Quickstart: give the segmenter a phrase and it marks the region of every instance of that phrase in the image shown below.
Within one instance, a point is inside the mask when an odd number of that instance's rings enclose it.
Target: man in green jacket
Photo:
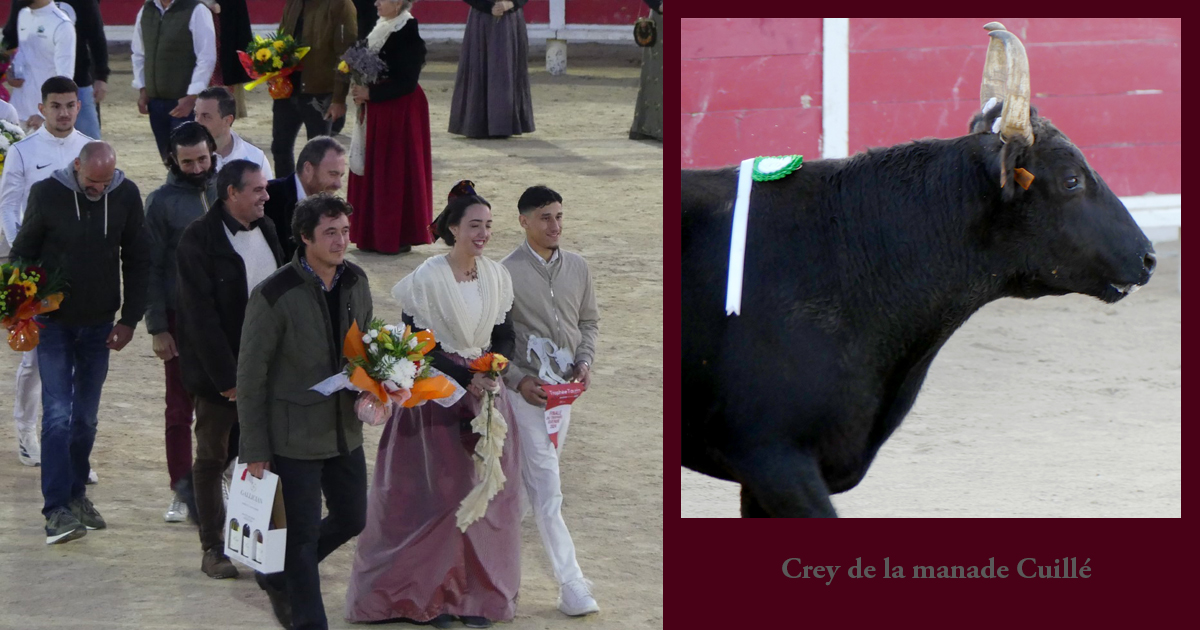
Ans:
[[[240,342],[237,373],[237,413],[241,425],[240,458],[257,478],[267,467],[280,477],[288,530],[283,573],[256,576],[261,587],[267,591],[277,618],[284,627],[327,628],[319,581],[318,562],[363,530],[366,516],[366,471],[362,443],[362,425],[353,411],[354,394],[344,390],[327,397],[309,388],[344,369],[342,342],[352,323],[365,330],[373,315],[369,285],[364,270],[342,259],[349,239],[349,215],[354,211],[346,202],[325,192],[305,198],[295,208],[291,230],[301,245],[290,261],[253,289],[249,297]],[[322,520],[322,490],[330,514]]]
[[[143,222],[143,204],[138,188],[116,166],[116,152],[105,142],[86,143],[75,162],[32,186],[23,225],[11,250],[13,260],[38,261],[48,272],[61,274],[68,287],[60,309],[36,317],[41,327],[38,353],[42,392],[42,486],[47,544],[68,542],[107,525],[85,493],[90,457],[96,434],[101,390],[107,374],[110,349],[120,351],[129,342],[144,313],[149,260],[148,238]],[[119,309],[122,315],[114,326],[113,320]]]
[[[340,131],[333,123],[344,118],[349,84],[348,75],[337,71],[341,56],[358,38],[356,8],[351,0],[285,0],[280,26],[281,33],[293,36],[299,45],[309,47],[300,69],[289,76],[294,89],[289,98],[273,100],[272,142],[271,146],[276,176],[283,177],[295,172],[294,149],[295,140],[302,124],[306,129],[308,139],[323,135],[331,135]]]

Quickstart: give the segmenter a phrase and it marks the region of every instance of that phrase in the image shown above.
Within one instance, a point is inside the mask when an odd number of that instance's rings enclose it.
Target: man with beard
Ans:
[[[271,218],[278,231],[285,259],[290,261],[298,245],[291,232],[294,209],[298,203],[307,197],[323,192],[334,193],[341,188],[346,171],[346,148],[330,136],[317,136],[308,141],[299,153],[296,173],[269,181],[267,191],[270,196],[265,208],[266,216]]]
[[[193,405],[183,385],[178,358],[176,323],[177,290],[176,253],[180,238],[188,225],[205,214],[218,197],[213,177],[216,145],[210,133],[199,122],[185,122],[172,132],[169,140],[168,173],[165,184],[151,193],[147,199],[146,220],[151,242],[151,260],[148,290],[147,328],[153,339],[153,351],[164,362],[166,378],[165,443],[170,486],[174,491],[174,497],[164,516],[165,522],[183,522],[188,515],[187,500],[190,494],[190,475],[192,468],[192,451],[191,432]]]
[[[223,551],[221,535],[225,520],[220,479],[227,462],[231,438],[237,440],[237,367],[242,328],[250,291],[285,262],[273,222],[264,216],[267,181],[259,165],[247,160],[232,160],[219,171],[216,178],[220,198],[203,217],[186,228],[178,244],[179,298],[178,338],[183,381],[195,404],[196,459],[193,471],[197,516],[203,553],[201,571],[215,579],[236,577],[237,570]]]
[[[36,131],[9,147],[0,177],[0,212],[5,240],[0,242],[0,256],[8,256],[8,249],[16,239],[24,217],[31,188],[35,183],[50,177],[55,170],[71,165],[86,143],[93,140],[74,128],[79,109],[78,88],[72,80],[65,77],[53,77],[42,85],[42,103],[38,106],[45,123]],[[37,405],[41,389],[36,349],[25,352],[17,369],[14,416],[17,431],[19,461],[26,466],[40,466],[40,445],[38,435]]]
[[[75,162],[31,187],[25,220],[11,251],[14,258],[39,261],[50,274],[60,274],[69,289],[59,309],[39,316],[40,342],[37,350],[42,389],[42,486],[47,544],[63,543],[107,525],[85,493],[89,462],[96,435],[98,410],[111,350],[121,351],[128,343],[145,311],[145,295],[149,269],[149,249],[144,225],[142,198],[136,185],[116,168],[117,156],[111,145],[93,141],[84,146]],[[114,326],[117,310],[121,316]]]

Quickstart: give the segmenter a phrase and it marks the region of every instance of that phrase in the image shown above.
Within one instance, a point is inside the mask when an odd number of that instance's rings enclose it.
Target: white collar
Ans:
[[[528,238],[524,242],[527,249],[533,256],[535,258],[544,265],[547,266],[555,262],[559,257],[559,249],[555,248],[550,259],[548,260],[544,259],[541,255],[536,252],[529,243]]]
[[[369,48],[374,52],[378,53],[390,35],[404,27],[407,22],[413,17],[406,9],[394,17],[390,19],[379,18],[374,27],[366,37]]]
[[[47,140],[62,145],[67,143],[74,135],[78,131],[73,128],[69,134],[62,138],[58,138],[48,131],[45,124],[33,133],[28,136],[31,137],[39,135],[43,136]]]
[[[307,197],[307,195],[304,189],[300,179],[297,172],[294,176],[297,192],[297,203]]]

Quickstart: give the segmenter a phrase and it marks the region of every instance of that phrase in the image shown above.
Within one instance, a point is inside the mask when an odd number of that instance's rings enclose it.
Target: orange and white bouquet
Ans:
[[[366,331],[361,331],[353,322],[344,340],[343,353],[348,360],[344,375],[351,386],[361,392],[355,405],[356,412],[360,420],[373,426],[381,424],[390,418],[396,406],[411,408],[430,400],[448,397],[454,393],[456,388],[444,375],[430,375],[430,361],[425,357],[436,345],[435,335],[426,330],[413,332],[408,325],[402,328],[377,319],[370,322]]]
[[[480,412],[471,422],[472,430],[482,437],[476,442],[474,461],[476,475],[481,480],[462,501],[456,515],[457,526],[464,533],[468,526],[483,516],[491,499],[503,488],[506,481],[500,462],[508,427],[503,415],[495,406],[497,391],[486,391],[484,405]],[[489,352],[471,362],[468,367],[472,372],[481,373],[498,380],[508,365],[508,359],[501,354]]]

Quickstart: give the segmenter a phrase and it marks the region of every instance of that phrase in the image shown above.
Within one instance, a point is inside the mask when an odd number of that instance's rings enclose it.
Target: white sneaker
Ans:
[[[95,469],[89,469],[89,472],[87,480],[85,483],[88,485],[93,485],[98,483],[98,476],[94,470]]]
[[[188,514],[188,509],[186,504],[176,493],[168,509],[164,515],[164,521],[170,523],[184,522]]]
[[[28,429],[18,431],[18,455],[20,463],[27,466],[40,466],[40,445],[37,434],[37,426]]]
[[[560,595],[558,605],[559,610],[569,616],[579,616],[599,612],[599,608],[597,603],[590,593],[591,582],[581,578],[563,584],[560,590]]]

